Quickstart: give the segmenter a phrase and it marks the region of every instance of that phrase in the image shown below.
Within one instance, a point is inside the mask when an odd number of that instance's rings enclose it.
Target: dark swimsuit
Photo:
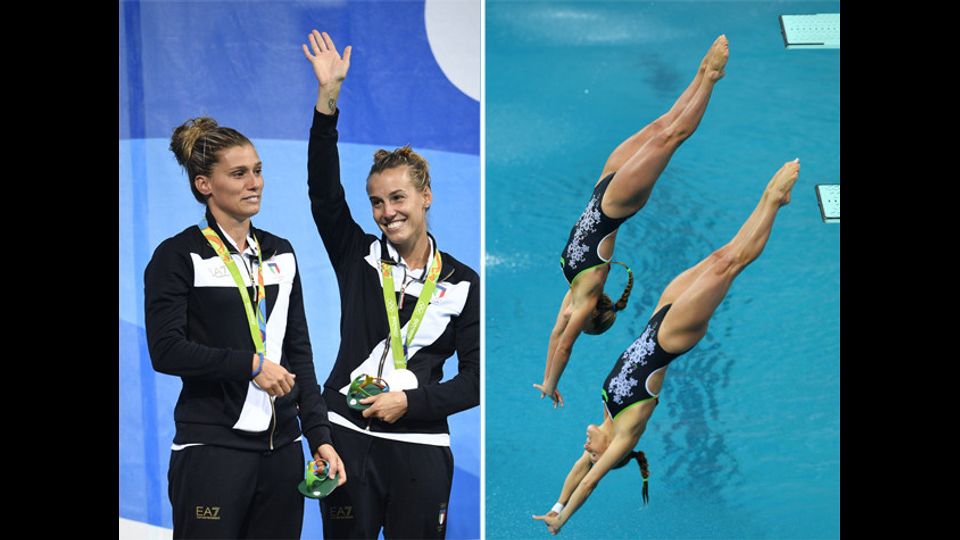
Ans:
[[[663,350],[658,339],[658,330],[672,304],[667,304],[652,316],[641,336],[623,353],[606,379],[601,392],[603,401],[611,420],[628,408],[642,402],[658,398],[646,386],[654,372],[664,369],[676,358],[690,350],[675,354]]]
[[[610,262],[599,255],[599,247],[603,240],[618,229],[619,225],[636,213],[620,218],[610,218],[603,213],[601,206],[604,194],[615,173],[611,173],[596,185],[591,198],[585,210],[572,229],[567,243],[561,255],[561,267],[566,278],[571,285],[577,275],[585,270]]]

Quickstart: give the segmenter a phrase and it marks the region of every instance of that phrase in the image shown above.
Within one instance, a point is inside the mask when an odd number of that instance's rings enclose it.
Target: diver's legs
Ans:
[[[636,133],[624,140],[609,156],[603,168],[600,179],[617,170],[645,143],[675,121],[686,107],[701,84],[709,59],[715,48],[725,41],[725,36],[719,36],[711,46],[702,60],[695,76],[689,85],[676,101],[669,111],[652,122]]]
[[[723,70],[729,55],[728,43],[721,35],[721,40],[708,59],[705,73],[699,86],[687,105],[673,121],[639,147],[635,153],[626,160],[618,170],[604,197],[603,210],[610,217],[617,218],[632,214],[644,206],[652,191],[654,185],[675,151],[683,141],[691,136],[698,126],[704,114],[715,84],[723,75]]]
[[[798,178],[799,161],[792,161],[785,164],[771,179],[755,209],[731,241],[689,270],[677,277],[665,290],[655,311],[669,302],[673,305],[665,318],[659,331],[659,339],[662,347],[669,352],[682,352],[693,346],[705,335],[710,318],[725,296],[734,278],[760,255],[769,237],[778,210],[790,202],[790,191]]]

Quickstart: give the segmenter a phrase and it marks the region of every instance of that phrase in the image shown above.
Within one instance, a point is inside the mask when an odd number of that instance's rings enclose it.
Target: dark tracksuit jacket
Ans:
[[[376,375],[384,346],[389,343],[389,325],[384,305],[380,263],[385,260],[393,268],[397,299],[404,282],[404,268],[396,251],[385,239],[365,233],[351,216],[340,180],[337,123],[340,109],[331,117],[315,110],[308,151],[308,183],[312,213],[337,278],[341,300],[340,347],[334,367],[324,385],[323,395],[330,413],[331,422],[343,425],[347,422],[372,434],[423,444],[449,445],[448,415],[479,405],[479,359],[480,353],[479,278],[475,271],[441,250],[442,266],[438,285],[419,331],[409,349],[407,368],[417,376],[418,388],[406,391],[408,412],[393,424],[367,419],[347,406],[345,395],[350,382],[361,373]],[[422,289],[421,281],[407,285],[400,313],[401,337],[406,336],[406,327]],[[455,353],[459,358],[459,374],[442,383],[444,361]],[[384,375],[392,369],[392,353],[387,353]],[[420,278],[425,272],[419,269],[406,274]],[[431,236],[434,251],[438,247]]]
[[[292,392],[270,404],[265,393],[251,388],[252,360],[255,351],[242,301],[232,278],[197,226],[192,226],[159,244],[145,272],[145,314],[147,341],[155,371],[181,377],[183,385],[174,413],[176,432],[173,443],[180,445],[197,443],[260,452],[281,448],[301,436],[298,414],[312,453],[321,445],[331,443],[331,437],[326,408],[317,386],[295,254],[289,241],[251,226],[251,232],[259,241],[263,254],[267,317],[266,357],[275,360],[297,376]],[[208,211],[206,220],[224,241],[231,253],[237,253]],[[248,286],[251,302],[255,303],[255,291]],[[251,246],[243,261],[250,265]]]

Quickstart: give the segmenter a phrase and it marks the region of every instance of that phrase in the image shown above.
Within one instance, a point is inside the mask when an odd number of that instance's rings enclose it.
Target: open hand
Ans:
[[[330,37],[326,32],[321,33],[314,29],[309,36],[311,48],[309,50],[306,44],[301,44],[305,56],[311,63],[320,86],[335,85],[339,86],[345,78],[349,69],[352,46],[346,46],[342,59]]]
[[[533,384],[533,387],[541,391],[540,395],[541,399],[546,396],[550,397],[554,404],[554,408],[557,408],[558,405],[562,407],[564,405],[564,401],[558,389],[552,389],[548,388],[546,384]]]
[[[562,525],[559,518],[559,514],[555,512],[550,512],[545,515],[533,515],[532,519],[543,521],[547,527],[549,532],[555,535],[560,532]]]

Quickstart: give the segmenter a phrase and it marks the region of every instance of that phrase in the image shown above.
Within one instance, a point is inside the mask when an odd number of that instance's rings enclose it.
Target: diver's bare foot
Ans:
[[[714,82],[719,81],[725,74],[725,66],[729,57],[729,44],[725,35],[721,35],[717,40],[712,48],[707,60],[706,73],[707,78]]]
[[[710,59],[714,52],[721,42],[725,40],[725,36],[721,35],[722,36],[718,36],[708,49],[708,50],[702,59],[700,66],[700,69],[705,71],[709,64]]]
[[[775,174],[767,186],[767,192],[782,206],[789,204],[791,199],[791,191],[798,178],[800,165],[798,157],[796,160],[785,163]]]

